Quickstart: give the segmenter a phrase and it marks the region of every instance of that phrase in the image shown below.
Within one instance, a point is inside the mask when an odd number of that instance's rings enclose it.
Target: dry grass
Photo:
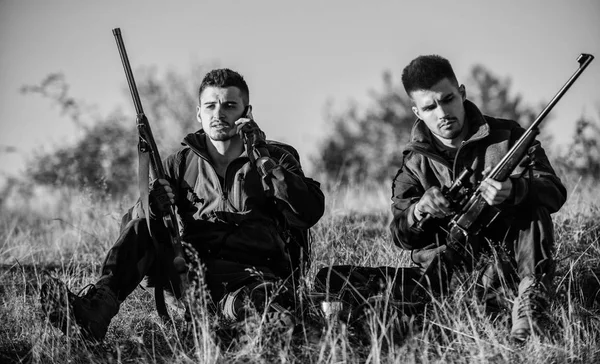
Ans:
[[[338,321],[321,318],[318,308],[306,306],[306,329],[289,338],[276,335],[266,327],[259,327],[252,341],[244,344],[219,342],[214,319],[206,312],[202,294],[195,305],[193,325],[188,327],[180,314],[175,314],[172,323],[162,323],[156,314],[151,293],[138,288],[123,304],[102,345],[91,347],[76,336],[66,337],[46,323],[41,314],[38,297],[45,270],[62,279],[74,290],[94,282],[105,254],[117,236],[120,214],[132,200],[116,202],[99,200],[84,192],[34,189],[3,198],[0,212],[0,362],[64,363],[119,363],[230,363],[234,362],[371,363],[403,362],[410,363],[564,363],[591,363],[600,361],[600,242],[600,206],[597,201],[598,183],[574,179],[567,181],[570,193],[567,205],[555,215],[558,267],[556,280],[557,294],[552,298],[551,317],[553,324],[550,337],[536,337],[524,346],[515,346],[507,339],[511,321],[507,312],[489,315],[474,297],[473,278],[467,276],[458,288],[447,300],[430,304],[423,316],[411,319],[389,309],[367,320],[360,333]],[[333,264],[407,266],[407,257],[390,242],[387,225],[389,217],[389,187],[381,186],[336,187],[327,192],[328,202],[326,215],[313,230],[313,264],[308,274],[305,288],[311,289],[311,279],[319,268]]]

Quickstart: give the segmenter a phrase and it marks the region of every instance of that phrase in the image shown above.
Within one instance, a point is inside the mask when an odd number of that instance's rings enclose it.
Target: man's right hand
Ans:
[[[450,207],[450,203],[444,196],[440,188],[434,186],[427,190],[425,193],[417,203],[414,212],[418,220],[419,220],[428,214],[436,218],[443,218],[453,213]]]
[[[166,213],[169,209],[170,206],[174,205],[174,194],[172,189],[168,181],[164,179],[156,179],[151,182],[149,194],[150,194],[150,206],[154,213]]]

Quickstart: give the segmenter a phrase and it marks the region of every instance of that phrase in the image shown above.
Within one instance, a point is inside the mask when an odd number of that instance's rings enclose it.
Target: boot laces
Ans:
[[[538,318],[542,313],[547,304],[544,290],[540,282],[535,282],[525,289],[519,298],[520,303],[517,312],[519,318],[529,317],[533,317]]]

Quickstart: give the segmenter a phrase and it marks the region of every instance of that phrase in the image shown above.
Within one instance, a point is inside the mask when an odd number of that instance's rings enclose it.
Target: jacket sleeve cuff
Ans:
[[[407,222],[409,227],[411,227],[415,225],[418,221],[417,217],[415,215],[416,204],[417,203],[413,204],[408,208],[407,215]]]
[[[528,181],[524,178],[511,178],[512,183],[513,187],[512,195],[509,203],[513,205],[518,205],[522,203],[525,199],[529,191],[529,186]]]
[[[412,262],[415,266],[422,267],[422,264],[414,259],[414,254],[417,250],[421,250],[419,249],[414,249],[410,250],[410,258]]]

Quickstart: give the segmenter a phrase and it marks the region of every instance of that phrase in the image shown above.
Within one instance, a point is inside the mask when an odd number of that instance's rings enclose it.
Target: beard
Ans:
[[[220,124],[211,125],[207,134],[211,140],[216,141],[227,141],[231,139],[236,136],[235,130],[235,126],[230,126],[225,123],[218,123]]]
[[[460,129],[456,130],[447,131],[440,133],[442,137],[446,138],[447,139],[453,139],[457,137],[461,134],[462,130]]]
[[[450,125],[450,128],[443,127],[439,127],[438,130],[438,135],[446,139],[453,139],[459,136],[463,131],[465,125],[457,120],[453,120]]]
[[[209,138],[214,141],[227,141],[231,139],[235,136],[235,134],[231,134],[227,131],[219,130],[214,130],[209,133],[208,134]]]
[[[210,124],[207,134],[211,140],[216,141],[227,141],[235,136],[235,126],[230,124],[223,120],[213,120]]]

